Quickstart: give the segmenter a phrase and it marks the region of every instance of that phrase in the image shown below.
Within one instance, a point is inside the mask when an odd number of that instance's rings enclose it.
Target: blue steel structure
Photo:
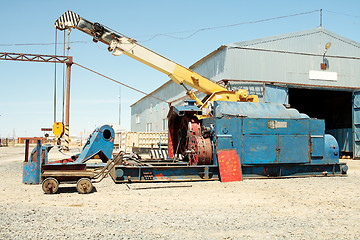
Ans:
[[[72,159],[66,159],[53,162],[48,162],[48,153],[53,146],[49,145],[42,145],[41,141],[38,141],[37,146],[33,150],[28,160],[23,163],[23,184],[40,184],[42,180],[42,173],[44,169],[59,170],[59,171],[78,170],[86,170],[87,167],[104,167],[105,164],[91,163],[87,164],[86,163],[89,159],[94,158],[97,154],[102,161],[104,163],[113,158],[112,157],[115,133],[112,127],[108,125],[104,125],[95,129],[89,137],[80,154],[72,157]]]
[[[239,156],[243,177],[248,178],[309,176],[346,175],[348,169],[346,163],[339,163],[339,147],[334,137],[325,133],[325,127],[324,120],[310,118],[294,109],[289,109],[280,104],[236,102],[227,102],[219,101],[214,103],[211,117],[202,120],[202,128],[211,141],[213,152],[213,159],[210,165],[200,165],[192,166],[185,162],[173,162],[175,161],[157,163],[153,162],[144,162],[140,165],[129,166],[121,165],[115,167],[115,171],[111,175],[115,182],[178,181],[217,180],[221,179],[218,166],[217,153],[223,150],[235,149]],[[192,105],[175,107],[172,108],[172,115],[185,116],[188,110],[191,114],[201,111]]]
[[[43,164],[47,164],[48,162],[48,154],[49,150],[53,147],[50,145],[42,145],[42,144],[41,140],[37,140],[37,145],[33,150],[28,160],[27,158],[23,164],[23,183],[26,184],[37,184],[41,183],[41,168]]]
[[[79,156],[74,163],[81,164],[79,163],[84,163],[96,155],[99,155],[100,158],[104,163],[113,157],[112,156],[115,134],[112,127],[108,125],[104,125],[95,129],[92,134],[88,137],[87,141],[82,150]]]
[[[243,178],[284,177],[307,176],[345,176],[347,172],[347,165],[339,162],[339,147],[334,137],[325,133],[324,126],[324,120],[312,119],[294,109],[288,109],[279,104],[236,102],[219,102],[215,101],[211,111],[212,116],[202,120],[202,136],[211,140],[212,158],[209,162],[191,165],[188,160],[168,159],[164,161],[142,160],[135,160],[128,156],[109,173],[116,183],[133,182],[182,181],[221,180],[217,155],[224,150],[235,150],[239,158]],[[39,184],[42,179],[42,171],[46,170],[69,171],[85,171],[90,165],[84,162],[98,154],[104,163],[112,158],[114,131],[111,126],[105,125],[98,128],[91,134],[80,155],[75,161],[66,163],[48,163],[48,152],[52,146],[38,144],[31,154],[29,161],[24,163],[24,169],[23,182],[27,184]],[[183,117],[187,114],[200,114],[201,110],[192,104],[185,106],[173,107],[168,116]],[[61,178],[57,179],[61,182]]]

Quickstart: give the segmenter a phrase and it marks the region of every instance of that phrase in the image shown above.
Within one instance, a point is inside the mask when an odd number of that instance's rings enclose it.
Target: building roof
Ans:
[[[188,68],[192,69],[199,65],[211,57],[225,48],[230,47],[250,47],[257,46],[257,48],[264,48],[264,49],[270,45],[274,46],[278,42],[291,39],[298,39],[319,34],[327,35],[334,39],[336,39],[342,42],[352,46],[360,49],[360,43],[354,41],[339,35],[321,27],[318,28],[301,31],[289,33],[282,34],[268,37],[251,40],[244,41],[240,42],[226,44],[221,46],[217,49],[195,63]],[[360,54],[355,54],[354,57],[360,57]],[[290,45],[291,49],[294,50],[294,45]],[[323,51],[323,49],[320,50]]]
[[[325,45],[322,42],[328,39],[338,42],[344,46],[336,50],[332,47],[331,51],[331,55],[348,56],[358,58],[360,57],[360,43],[354,41],[332,32],[324,28],[317,28],[301,31],[277,35],[268,37],[222,45],[218,48],[199,60],[189,67],[192,71],[209,59],[215,57],[213,56],[227,48],[239,48],[250,49],[279,50],[305,53],[321,55],[323,54]],[[155,94],[173,81],[169,80],[151,93],[149,95]],[[143,100],[143,99],[148,97],[148,94],[130,106],[132,107]],[[354,49],[359,49],[355,51]]]
[[[173,81],[171,79],[169,80],[153,91],[147,95],[145,95],[145,96],[141,98],[130,106],[131,107],[132,107],[143,100],[144,99],[148,97],[151,97],[151,95],[154,95],[167,85],[171,82]]]

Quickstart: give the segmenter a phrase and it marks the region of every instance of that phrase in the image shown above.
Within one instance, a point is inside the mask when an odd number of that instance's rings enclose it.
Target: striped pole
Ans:
[[[69,138],[69,125],[65,125],[65,130],[64,134],[65,146],[64,145],[65,149],[65,150],[69,150],[70,149],[69,146],[70,139]]]

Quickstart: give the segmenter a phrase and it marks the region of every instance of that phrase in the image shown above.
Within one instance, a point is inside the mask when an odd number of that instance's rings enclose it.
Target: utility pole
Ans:
[[[69,141],[70,143],[69,134],[69,128],[70,110],[70,85],[71,67],[73,63],[72,58],[73,57],[69,57],[69,61],[66,64],[67,68],[66,75],[67,79],[66,90],[66,101],[65,120],[65,134],[64,132],[65,140],[65,147],[68,151],[69,149]]]
[[[121,89],[119,86],[119,97],[118,95],[119,99],[119,125],[121,125]]]
[[[320,9],[320,27],[322,27],[322,9]]]

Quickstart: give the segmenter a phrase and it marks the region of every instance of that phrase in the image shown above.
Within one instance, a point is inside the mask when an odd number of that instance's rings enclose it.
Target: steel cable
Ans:
[[[128,85],[114,79],[100,73],[84,66],[74,62],[73,64],[78,66],[89,71],[105,78],[112,81],[117,83],[130,89],[138,92],[145,95],[156,99],[166,103],[170,104],[169,102],[154,96],[150,94],[144,92]]]

